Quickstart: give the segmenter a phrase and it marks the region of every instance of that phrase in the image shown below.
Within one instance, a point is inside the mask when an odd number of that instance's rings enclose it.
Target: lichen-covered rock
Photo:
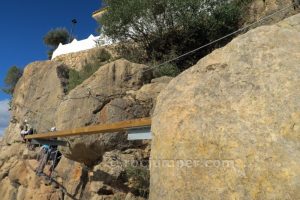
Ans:
[[[300,74],[300,13],[275,25],[258,28],[238,37],[226,46],[214,52],[201,60],[194,66],[171,81],[165,90],[159,95],[153,118],[152,128],[153,136],[151,158],[151,175],[150,200],[162,199],[166,200],[181,199],[223,199],[241,199],[245,200],[260,199],[268,200],[279,199],[300,199]]]

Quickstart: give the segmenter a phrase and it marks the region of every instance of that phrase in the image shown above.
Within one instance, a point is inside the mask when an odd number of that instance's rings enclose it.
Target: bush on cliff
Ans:
[[[10,67],[4,80],[5,84],[6,84],[6,88],[2,88],[2,91],[12,96],[16,85],[19,79],[22,77],[23,73],[23,69],[20,68],[16,66],[11,66],[13,67]]]
[[[131,186],[132,190],[133,193],[142,197],[147,198],[149,194],[150,178],[150,172],[148,168],[141,166],[130,166],[126,168],[126,175]]]
[[[44,37],[43,39],[45,46],[46,44],[49,48],[48,53],[48,57],[50,60],[54,51],[59,45],[60,43],[65,44],[69,42],[72,38],[67,29],[65,28],[58,28],[50,30]]]
[[[161,65],[161,66],[154,69],[153,72],[155,77],[160,77],[165,76],[176,77],[179,73],[180,75],[180,71],[179,68],[175,65],[169,63],[167,64]]]
[[[179,55],[198,47],[236,30],[239,26],[239,22],[242,14],[243,6],[241,6],[251,0],[233,0],[231,1],[201,0],[110,0],[104,0],[109,7],[107,11],[100,20],[104,33],[115,40],[126,41],[129,39],[133,41],[146,51],[148,61],[153,60],[162,61],[164,56],[174,52]],[[189,66],[193,65],[194,63],[213,49],[225,44],[230,38],[209,48],[197,52],[174,63],[182,70]]]
[[[96,62],[105,62],[111,59],[112,57],[110,53],[110,51],[109,53],[106,49],[100,48],[101,49],[97,50],[93,57],[93,61]]]
[[[111,59],[112,56],[111,55],[107,50],[103,49],[98,49],[89,61],[86,61],[86,63],[83,67],[81,71],[77,71],[73,69],[70,69],[69,72],[69,77],[67,87],[67,92],[69,92],[73,89],[78,85],[80,85],[83,81],[87,79],[92,75],[104,64]]]

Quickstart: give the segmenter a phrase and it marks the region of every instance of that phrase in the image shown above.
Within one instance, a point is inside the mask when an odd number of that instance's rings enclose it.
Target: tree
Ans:
[[[51,30],[45,35],[43,39],[46,46],[47,45],[49,48],[48,53],[48,57],[51,58],[54,51],[59,45],[60,43],[65,44],[67,44],[72,38],[67,29],[65,28],[57,28]]]
[[[16,66],[12,66],[8,71],[6,76],[4,80],[5,83],[7,87],[2,89],[2,91],[12,96],[16,85],[18,81],[22,76],[23,74],[23,70],[20,68]]]
[[[110,37],[117,40],[124,41],[129,39],[141,45],[146,50],[148,58],[158,60],[162,60],[167,54],[173,53],[180,55],[188,51],[196,48],[211,41],[227,34],[235,30],[239,27],[239,21],[241,13],[241,8],[240,3],[247,0],[156,0],[104,0],[108,7],[108,11],[104,14],[100,20],[103,32]],[[186,60],[194,62],[202,56],[206,55],[212,49],[207,49],[195,53]],[[224,43],[218,43],[219,46]]]

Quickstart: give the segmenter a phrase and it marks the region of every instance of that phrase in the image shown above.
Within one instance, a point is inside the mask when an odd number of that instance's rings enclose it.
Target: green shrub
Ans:
[[[77,71],[73,69],[70,69],[69,73],[69,77],[67,87],[67,93],[69,92],[77,86],[79,85],[87,79],[92,75],[99,69],[101,65],[95,62],[96,63],[89,63],[85,65],[81,71]]]
[[[67,44],[72,38],[72,37],[66,28],[55,28],[57,29],[52,29],[44,36],[43,40],[45,45],[49,48],[47,52],[48,58],[51,59],[52,55],[55,50],[59,45],[60,43],[65,44]]]
[[[22,77],[23,73],[23,69],[20,68],[16,66],[11,66],[8,71],[4,80],[4,82],[6,86],[6,88],[2,88],[2,91],[12,96],[16,85],[19,79]]]
[[[78,85],[82,83],[83,81],[80,75],[80,72],[73,69],[70,69],[69,72],[69,77],[67,87],[67,92],[71,91],[73,89]]]
[[[148,168],[141,166],[130,166],[126,168],[126,172],[127,178],[131,180],[132,181],[132,185],[134,190],[133,193],[137,193],[137,195],[147,198],[149,194],[150,178],[150,172]]]
[[[177,66],[170,63],[167,63],[167,64],[160,66],[156,68],[155,68],[153,72],[155,77],[157,78],[158,77],[167,76],[176,77],[179,73],[180,75],[180,70]]]
[[[162,62],[164,55],[168,55],[173,51],[180,55],[197,48],[236,30],[240,27],[240,22],[243,12],[243,6],[247,4],[251,0],[233,0],[229,1],[203,0],[166,0],[162,1],[154,0],[105,0],[108,6],[108,11],[101,17],[100,22],[102,25],[102,31],[111,38],[124,42],[130,39],[140,48],[146,52],[147,61],[154,60]],[[181,71],[196,63],[200,58],[208,54],[214,49],[224,45],[231,40],[232,36],[225,40],[220,41],[216,44],[200,50],[183,58],[175,63]],[[127,51],[127,57],[132,57],[139,58],[138,51]]]
[[[71,37],[67,29],[65,28],[55,28],[57,29],[52,29],[45,35],[43,39],[45,44],[48,46],[56,48],[60,43],[64,44],[68,43],[70,41]]]
[[[94,54],[93,59],[98,62],[105,62],[110,60],[112,56],[111,55],[106,49],[100,49]]]
[[[116,48],[116,50],[118,54],[121,57],[129,61],[136,63],[145,63],[148,61],[147,58],[145,50],[139,46],[135,43],[131,43],[127,42],[128,43],[123,43],[119,44]]]
[[[123,198],[119,195],[115,196],[114,195],[113,200],[123,200]]]
[[[81,71],[77,71],[72,69],[69,70],[69,77],[67,87],[67,92],[69,92],[77,86],[79,85],[87,79],[92,75],[104,64],[111,59],[112,56],[111,55],[107,50],[103,49],[99,49],[92,57],[90,60],[86,62]]]

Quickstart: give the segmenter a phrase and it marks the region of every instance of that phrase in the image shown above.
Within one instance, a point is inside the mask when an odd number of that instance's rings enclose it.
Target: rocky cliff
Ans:
[[[48,185],[44,177],[37,177],[33,171],[37,164],[36,158],[39,149],[30,152],[21,141],[19,125],[26,119],[40,133],[47,132],[52,126],[56,126],[58,130],[106,123],[150,116],[158,94],[171,79],[167,77],[153,79],[151,71],[144,72],[148,66],[132,63],[124,59],[116,60],[102,66],[89,78],[68,93],[66,87],[69,77],[69,69],[79,69],[69,63],[77,63],[69,57],[51,61],[35,62],[26,66],[23,76],[18,83],[15,90],[12,106],[12,118],[2,142],[0,157],[0,195],[2,199],[116,199],[144,199],[147,195],[147,190],[142,194],[133,177],[128,174],[129,162],[142,161],[148,161],[150,153],[150,143],[146,141],[134,142],[128,142],[126,133],[103,134],[84,137],[72,137],[67,139],[71,146],[61,149],[64,155],[53,176],[54,180],[53,185]],[[91,56],[88,52],[84,52],[88,60]],[[81,52],[80,54],[80,59],[84,58]],[[94,54],[94,49],[89,53]]]
[[[248,7],[247,5],[246,13],[244,17],[244,21],[246,24],[255,22],[267,15],[269,15],[281,9],[283,9],[292,4],[296,2],[293,0],[251,0],[249,1],[245,1],[246,3],[249,2]],[[285,18],[295,14],[299,11],[299,8],[293,7],[291,7],[291,8],[283,10],[282,12],[278,13],[271,18],[266,20],[262,23],[259,25],[264,25],[277,23],[281,20],[285,19]]]
[[[274,25],[261,27],[250,31],[234,39],[231,43],[202,59],[195,65],[171,81],[165,90],[159,95],[153,118],[152,126],[153,136],[151,154],[151,177],[150,200],[196,199],[210,200],[221,199],[241,199],[245,200],[260,199],[268,200],[279,199],[300,199],[300,137],[300,53],[300,13]]]
[[[92,54],[85,52],[70,55],[50,61],[35,62],[27,66],[22,77],[16,87],[12,107],[12,119],[0,145],[0,199],[68,199],[90,199],[94,200],[111,199],[142,200],[147,198],[148,178],[149,174],[147,168],[140,168],[127,164],[148,162],[151,148],[151,171],[150,199],[156,200],[191,199],[199,200],[206,199],[300,199],[299,189],[300,171],[299,143],[300,81],[299,61],[300,43],[300,15],[296,15],[277,24],[258,28],[238,37],[222,49],[217,50],[201,60],[193,67],[172,80],[168,76],[154,80],[147,66],[133,63],[123,59],[115,60],[102,66],[89,78],[68,93],[69,69],[80,70]],[[53,174],[54,181],[51,185],[42,177],[36,176],[33,170],[37,165],[36,159],[38,151],[29,151],[19,138],[20,125],[26,118],[39,133],[46,132],[55,125],[59,130],[149,116],[152,116],[153,122],[152,128],[154,139],[151,147],[149,141],[127,142],[125,133],[104,134],[85,137],[71,137],[67,139],[71,146],[60,148],[64,156]],[[281,1],[265,0],[264,9],[269,10],[271,1],[282,7]]]

